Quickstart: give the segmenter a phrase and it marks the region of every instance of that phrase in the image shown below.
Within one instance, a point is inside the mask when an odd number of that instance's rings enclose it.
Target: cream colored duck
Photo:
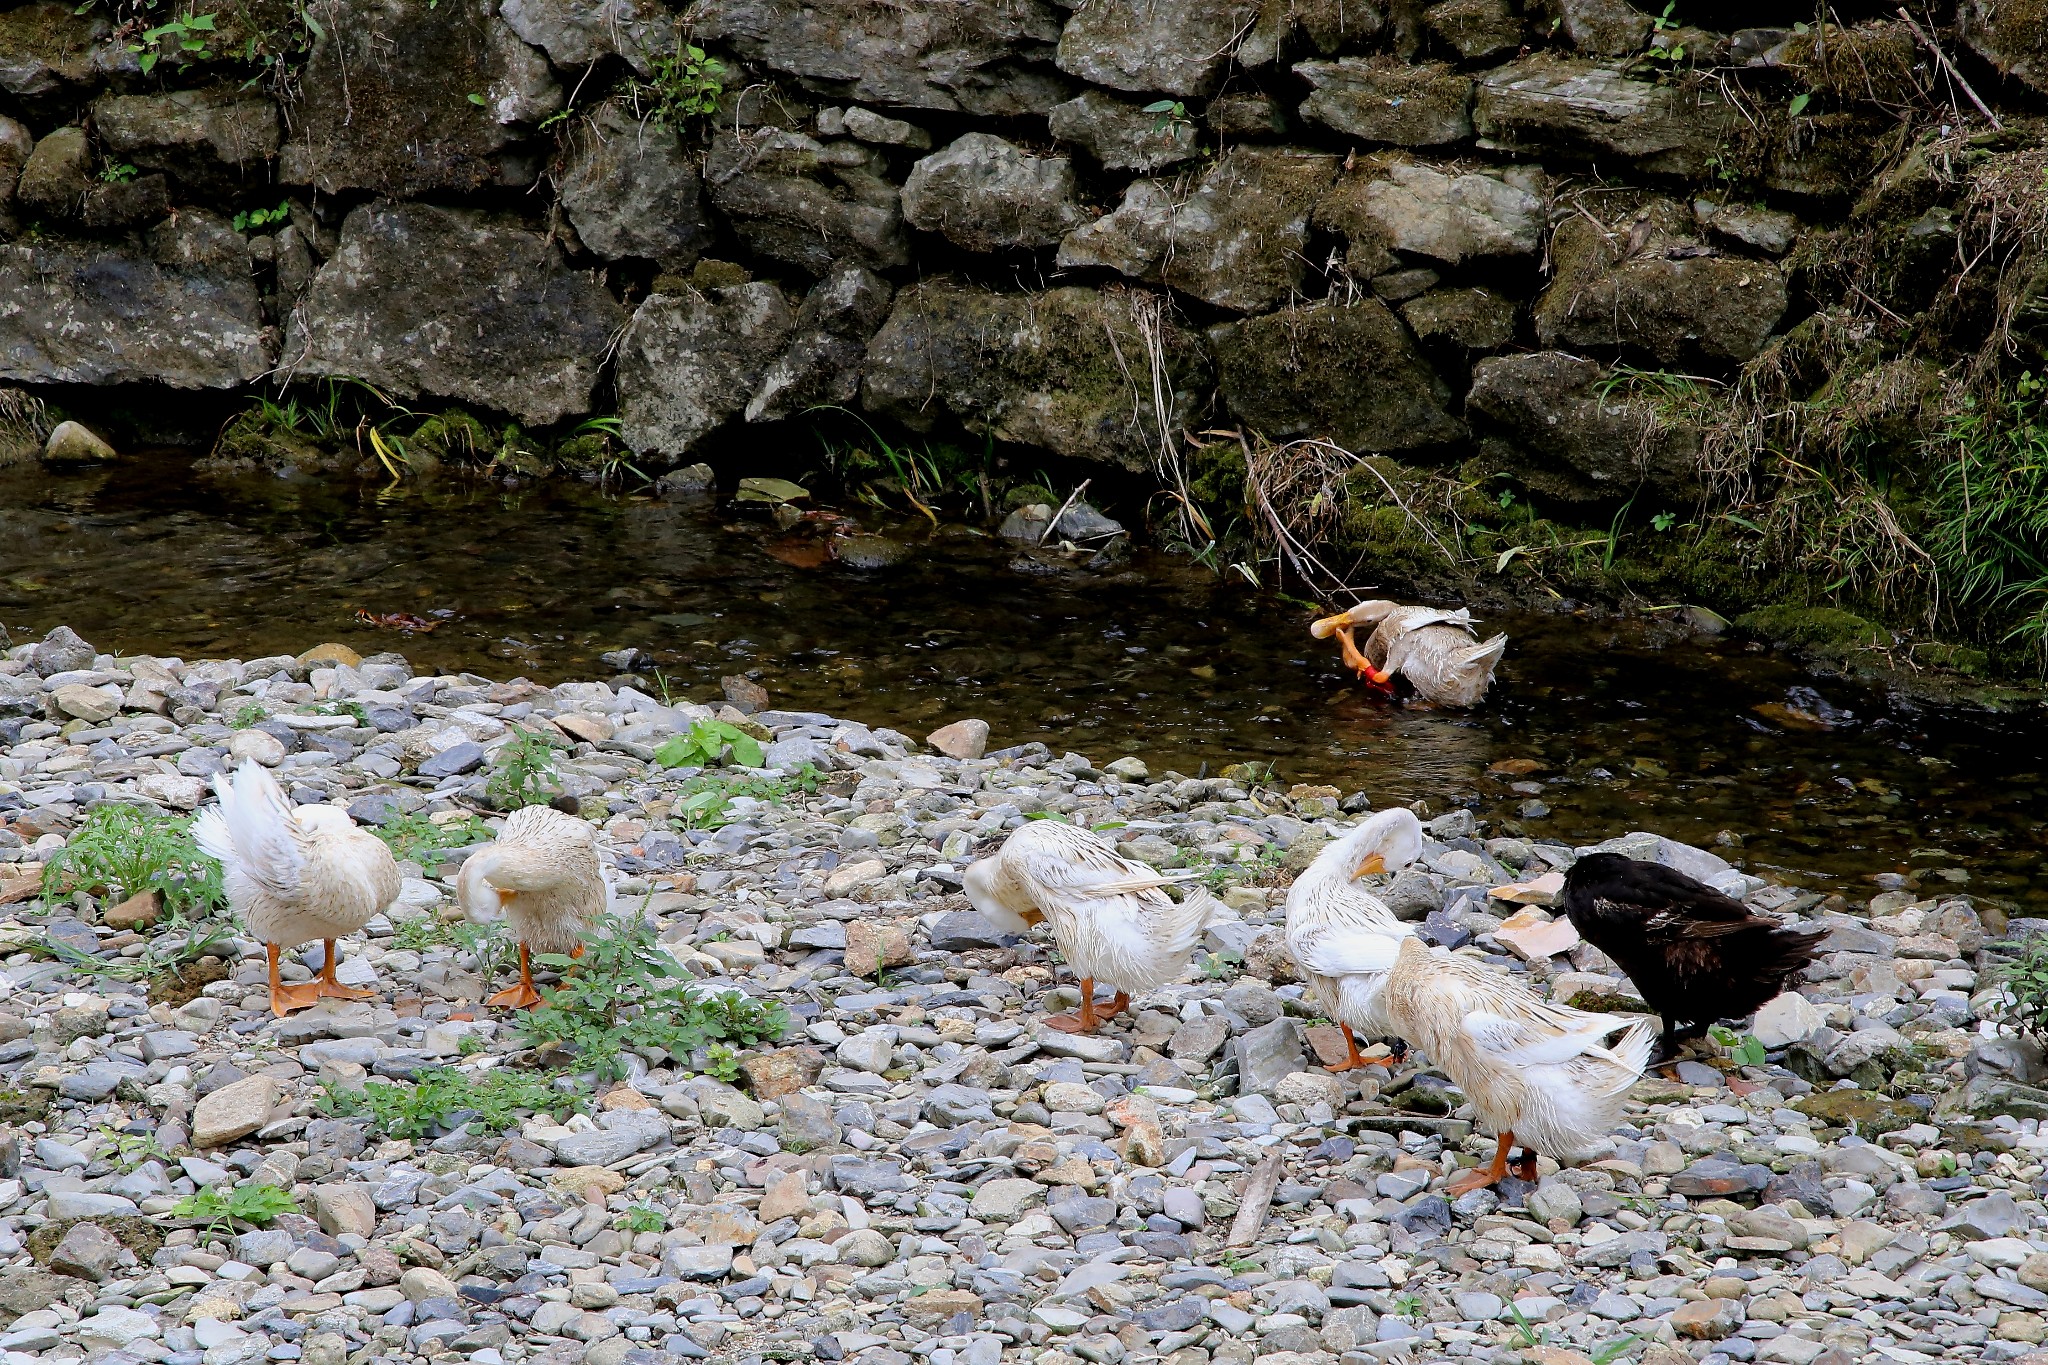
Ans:
[[[1457,1083],[1498,1139],[1492,1164],[1457,1175],[1447,1187],[1453,1197],[1500,1180],[1508,1173],[1511,1146],[1524,1149],[1513,1165],[1521,1179],[1535,1179],[1537,1151],[1564,1163],[1590,1154],[1618,1121],[1625,1091],[1644,1073],[1657,1032],[1646,1017],[1588,1013],[1542,1000],[1509,974],[1470,957],[1430,948],[1420,940],[1356,935],[1350,942],[1361,957],[1390,962],[1380,1006],[1410,1042],[1420,1047]]]
[[[488,998],[487,1005],[529,1009],[542,1000],[532,979],[531,958],[533,952],[581,957],[583,933],[609,905],[609,887],[603,874],[596,828],[576,815],[573,798],[557,798],[561,804],[527,806],[508,815],[495,841],[470,855],[461,867],[457,885],[458,902],[466,916],[479,923],[505,919],[518,943],[520,982]]]
[[[266,946],[271,1007],[279,1017],[325,998],[360,999],[374,993],[338,983],[336,939],[355,932],[397,900],[402,881],[391,851],[381,839],[357,827],[344,810],[324,803],[293,808],[274,779],[254,762],[244,762],[238,771],[213,779],[218,802],[199,812],[192,830],[201,850],[222,863],[227,901],[251,933]],[[315,981],[287,987],[280,980],[280,951],[314,940],[322,940],[325,961]]]
[[[1449,611],[1420,606],[1404,606],[1387,600],[1371,600],[1312,623],[1311,632],[1317,638],[1338,637],[1344,662],[1372,686],[1391,694],[1395,675],[1406,677],[1420,697],[1442,706],[1475,707],[1485,696],[1508,640],[1502,633],[1479,643],[1468,609]],[[1362,654],[1352,636],[1357,626],[1368,624],[1376,626]]]
[[[1219,902],[1198,889],[1177,904],[1163,888],[1190,875],[1165,874],[1121,855],[1100,834],[1049,818],[1029,822],[1014,832],[996,853],[969,866],[963,877],[969,901],[1002,931],[1020,935],[1040,923],[1048,923],[1066,961],[1080,977],[1081,1003],[1076,1013],[1046,1017],[1045,1025],[1064,1032],[1094,1032],[1103,1021],[1128,1008],[1131,996],[1178,978],[1208,924],[1231,916]],[[1096,1006],[1093,989],[1098,978],[1116,989],[1107,1007]]]
[[[1394,1062],[1407,1051],[1396,1027],[1379,1006],[1386,972],[1354,969],[1348,940],[1359,935],[1378,935],[1394,941],[1413,936],[1414,928],[1398,919],[1386,904],[1357,883],[1362,876],[1397,870],[1420,858],[1423,848],[1421,824],[1409,809],[1394,808],[1377,813],[1325,847],[1291,887],[1286,902],[1286,940],[1309,991],[1326,1016],[1338,1022],[1347,1044],[1348,1058],[1327,1068],[1336,1071],[1389,1063],[1369,1062],[1359,1051],[1356,1032],[1373,1038],[1394,1037]]]

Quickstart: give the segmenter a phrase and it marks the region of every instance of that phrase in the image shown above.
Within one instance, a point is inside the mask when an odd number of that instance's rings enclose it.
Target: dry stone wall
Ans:
[[[1809,38],[1748,6],[1703,2],[1661,19],[1618,0],[1084,0],[699,0],[675,9],[650,0],[196,0],[197,45],[150,35],[172,12],[118,0],[83,8],[40,0],[0,11],[0,382],[48,387],[142,383],[201,391],[332,375],[546,427],[616,410],[628,444],[655,465],[686,461],[721,434],[828,404],[1143,470],[1180,432],[1220,423],[1431,462],[1485,449],[1543,494],[1571,501],[1695,486],[1696,435],[1601,403],[1600,379],[1615,362],[1725,376],[1817,304],[1788,260],[1815,228],[1843,222],[1866,183],[1875,145],[1911,120],[1814,73]],[[2047,80],[2048,25],[2033,9],[1968,0],[1933,16],[1938,37],[1997,100],[2024,105]],[[711,113],[683,108],[695,49],[724,64]],[[1926,51],[1895,34],[1907,78],[1939,86]]]

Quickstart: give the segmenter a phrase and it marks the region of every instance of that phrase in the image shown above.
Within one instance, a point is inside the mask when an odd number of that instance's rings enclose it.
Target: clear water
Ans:
[[[676,692],[706,699],[726,674],[750,673],[785,707],[820,710],[917,735],[964,715],[987,719],[997,745],[1037,740],[1105,762],[1126,752],[1189,774],[1245,759],[1275,762],[1282,778],[1366,790],[1377,801],[1473,802],[1481,815],[1533,836],[1588,841],[1641,827],[1700,844],[1730,830],[1744,841],[1731,855],[1802,885],[1868,895],[1872,873],[1917,871],[1928,887],[1951,885],[1935,869],[1965,872],[1968,892],[2040,907],[2048,744],[2033,720],[1942,709],[1807,675],[1783,658],[1734,641],[1676,641],[1654,626],[1558,614],[1491,620],[1514,637],[1487,707],[1470,715],[1379,703],[1350,685],[1330,645],[1309,639],[1305,610],[1168,557],[1142,554],[1109,574],[1036,559],[971,527],[879,522],[870,508],[849,511],[909,549],[891,568],[804,567],[803,544],[707,498],[664,502],[561,483],[515,489],[454,482],[393,488],[194,475],[186,457],[162,454],[84,473],[0,472],[0,619],[18,643],[67,622],[103,649],[198,658],[296,652],[323,640],[404,653],[420,668],[555,680],[607,676],[601,653],[630,645],[650,653]],[[1801,709],[1833,708],[1835,729],[1787,730],[1753,708],[1789,700]],[[432,633],[410,635],[359,623],[357,613],[448,614]],[[1513,758],[1545,765],[1526,776],[1488,774]],[[1532,797],[1550,813],[1523,816]]]

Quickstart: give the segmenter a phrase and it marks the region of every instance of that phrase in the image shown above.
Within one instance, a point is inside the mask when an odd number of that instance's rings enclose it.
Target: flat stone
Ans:
[[[979,760],[986,749],[990,728],[987,722],[977,719],[963,719],[939,728],[927,736],[927,743],[938,752],[959,760]]]
[[[93,1222],[79,1222],[68,1229],[50,1255],[50,1269],[56,1273],[99,1283],[117,1274],[125,1249],[114,1236]],[[136,1210],[130,1201],[120,1200],[129,1214]]]
[[[253,1132],[267,1123],[279,1097],[279,1084],[274,1078],[259,1075],[247,1077],[207,1094],[199,1100],[193,1114],[192,1143],[200,1149],[225,1145]]]

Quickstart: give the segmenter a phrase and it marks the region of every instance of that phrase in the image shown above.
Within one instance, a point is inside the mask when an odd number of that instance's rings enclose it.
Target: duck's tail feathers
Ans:
[[[305,853],[303,838],[282,789],[266,771],[252,761],[246,761],[233,774],[216,774],[214,784],[218,802],[199,813],[192,830],[201,851],[221,862],[225,870],[245,878],[273,896],[287,900],[297,894],[304,871]]]
[[[1768,937],[1768,953],[1758,959],[1756,967],[1758,975],[1785,982],[1811,964],[1830,931],[1823,929],[1803,929],[1786,927],[1773,930]]]
[[[1482,642],[1465,648],[1458,652],[1457,663],[1460,670],[1491,670],[1504,653],[1509,638],[1502,632]]]
[[[1607,1058],[1627,1074],[1612,1087],[1613,1094],[1625,1090],[1639,1078],[1647,1067],[1658,1035],[1656,1028],[1647,1018],[1638,1018],[1629,1023],[1620,1038],[1603,1050]]]
[[[1149,913],[1156,914],[1157,938],[1176,959],[1183,958],[1199,944],[1208,928],[1215,924],[1237,920],[1238,916],[1205,889],[1196,887],[1180,902]]]

